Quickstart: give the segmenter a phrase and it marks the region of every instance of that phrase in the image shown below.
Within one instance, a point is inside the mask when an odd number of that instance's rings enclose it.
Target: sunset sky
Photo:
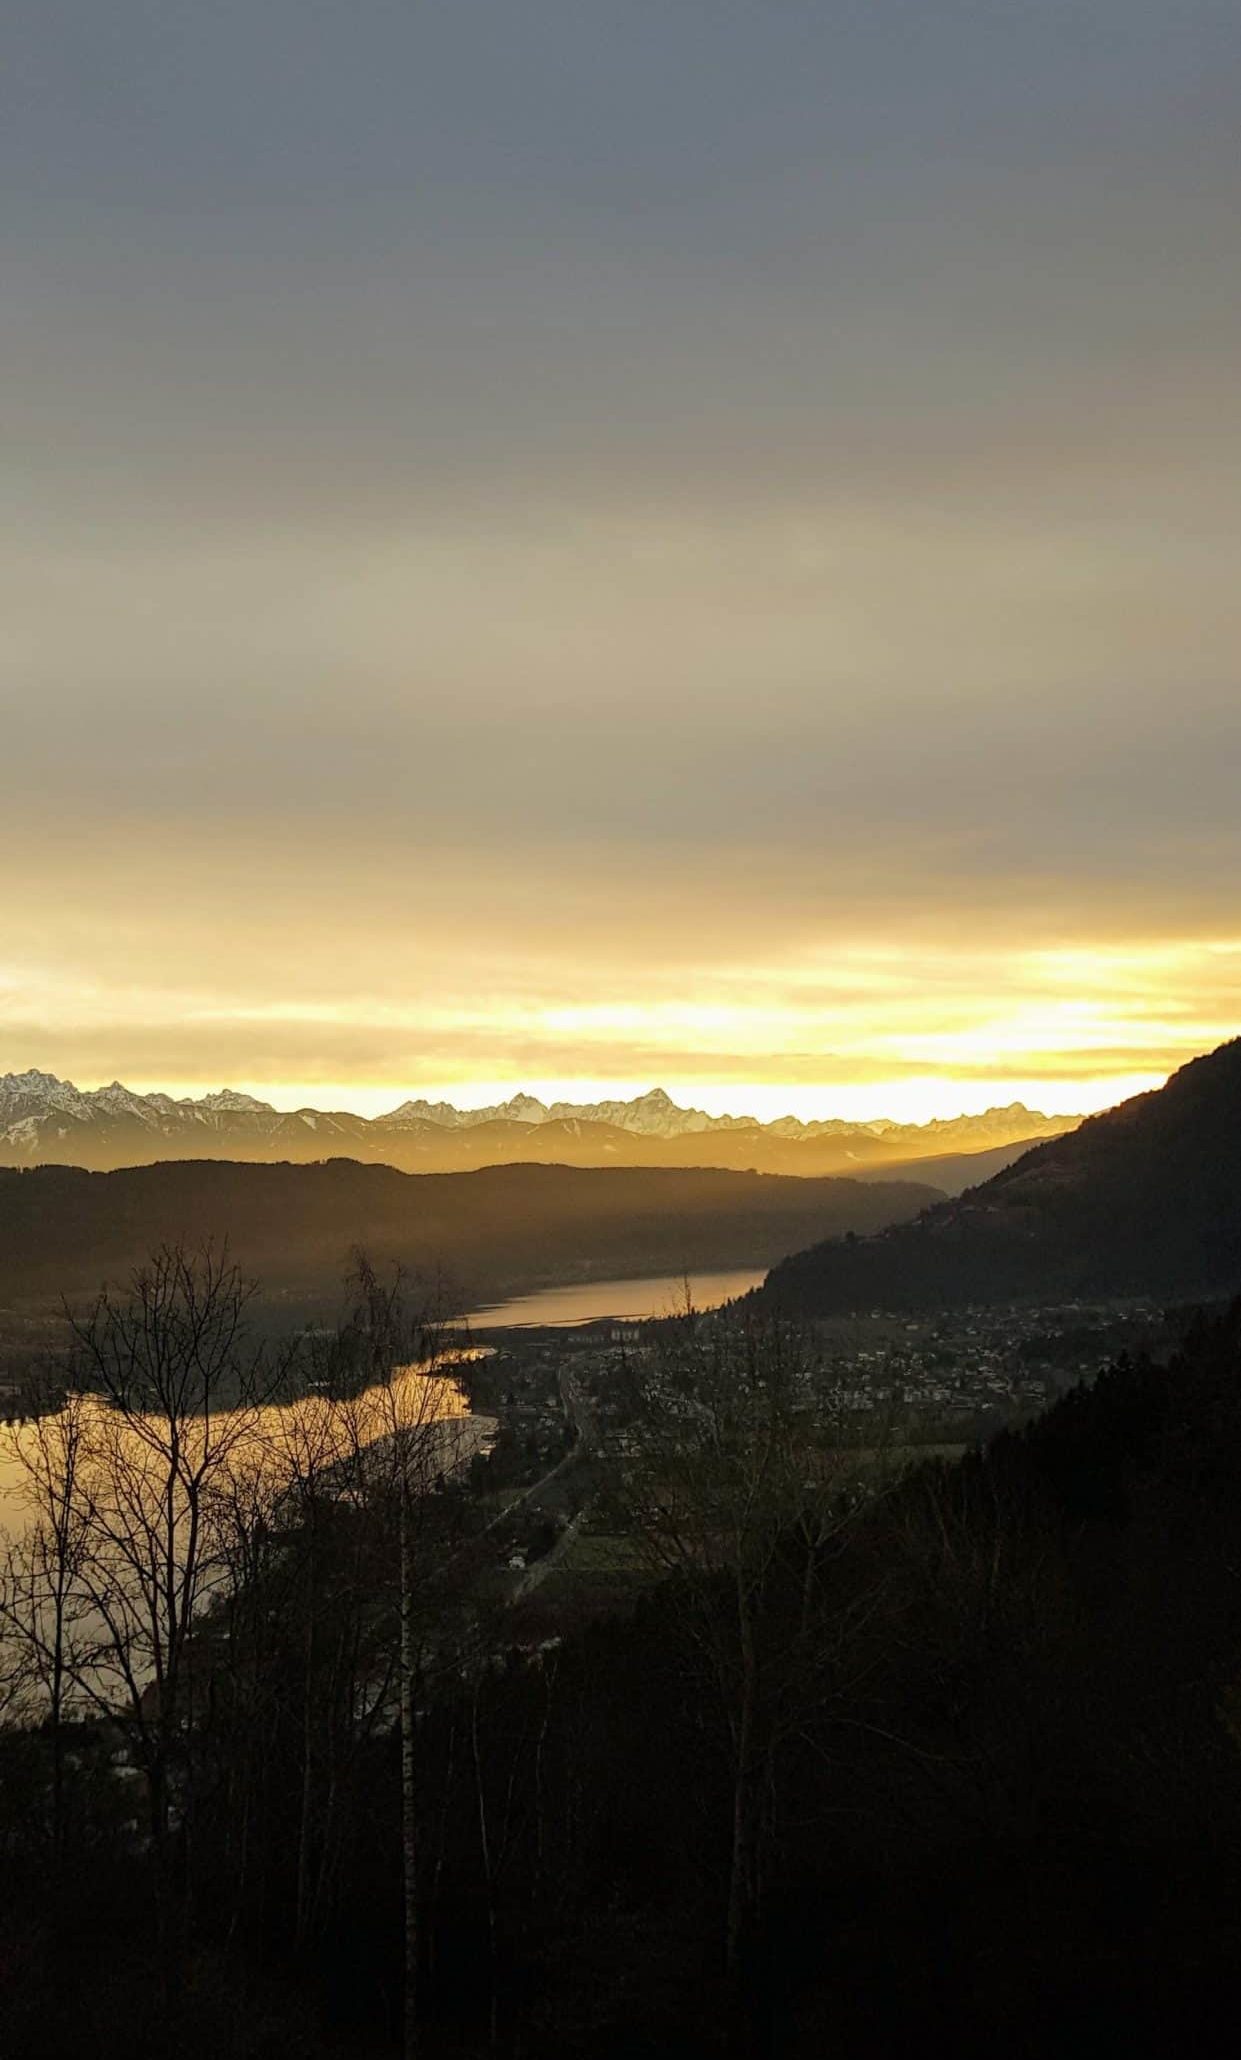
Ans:
[[[0,550],[0,1066],[193,1093],[221,1085],[374,1113],[410,1095],[669,1091],[713,1109],[919,1118],[1021,1097],[1050,1111],[1096,1108],[1241,1030],[1241,582],[1238,578],[1241,314],[1241,11],[1232,0],[614,0],[146,0],[16,0],[8,14],[1,148],[6,515]]]

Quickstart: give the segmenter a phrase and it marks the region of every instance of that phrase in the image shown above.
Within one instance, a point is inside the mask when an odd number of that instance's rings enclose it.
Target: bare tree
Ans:
[[[838,1648],[840,1626],[831,1624],[826,1587],[832,1548],[866,1495],[857,1452],[843,1434],[811,1335],[785,1323],[724,1314],[699,1315],[688,1304],[683,1314],[657,1327],[653,1343],[627,1367],[628,1416],[618,1470],[624,1514],[649,1565],[672,1578],[687,1629],[713,1684],[727,1743],[731,1780],[731,1835],[724,1952],[736,2023],[740,2024],[744,1970],[759,1903],[777,1750],[784,1739],[805,1727],[826,1691],[829,1656]]]
[[[397,1667],[401,1752],[401,1829],[403,1897],[403,2037],[406,2060],[413,2060],[419,2046],[419,1986],[421,1943],[418,1705],[429,1628],[442,1633],[446,1570],[459,1564],[436,1522],[434,1494],[469,1448],[469,1428],[446,1352],[438,1291],[412,1295],[410,1278],[398,1267],[384,1278],[364,1254],[357,1253],[350,1282],[354,1308],[342,1332],[342,1346],[353,1356],[364,1383],[366,1421],[360,1490],[373,1507],[386,1508],[394,1516],[399,1577]]]
[[[46,1436],[30,1480],[39,1534],[52,1540],[56,1579],[65,1568],[73,1599],[58,1619],[65,1640],[44,1650],[78,1694],[123,1724],[146,1785],[161,1938],[168,1943],[174,1770],[194,1722],[193,1640],[196,1622],[231,1579],[231,1520],[241,1475],[263,1469],[263,1407],[278,1390],[282,1372],[248,1333],[247,1312],[252,1290],[224,1250],[189,1251],[175,1244],[158,1250],[121,1296],[105,1287],[87,1315],[71,1318],[75,1383],[82,1395]]]
[[[0,1608],[12,1648],[21,1652],[23,1686],[36,1714],[45,1720],[51,1741],[53,1870],[58,1880],[64,1863],[66,1830],[64,1724],[73,1685],[73,1659],[85,1622],[83,1575],[89,1544],[83,1463],[89,1425],[89,1401],[79,1393],[70,1393],[55,1407],[7,1429],[6,1444],[17,1463],[20,1501],[27,1521],[7,1549],[0,1591]]]
[[[236,1922],[244,1891],[252,1812],[261,1810],[265,1737],[254,1721],[284,1700],[279,1675],[290,1632],[303,1639],[301,1817],[298,1843],[295,1933],[304,1944],[318,1931],[346,1819],[346,1783],[361,1746],[394,1710],[399,1711],[405,1950],[404,2019],[407,2052],[417,2051],[420,1940],[417,1716],[429,1653],[452,1645],[444,1630],[448,1574],[464,1560],[445,1533],[444,1483],[470,1448],[471,1429],[430,1296],[415,1296],[400,1271],[385,1279],[360,1255],[351,1274],[349,1314],[331,1338],[274,1356],[255,1340],[248,1318],[252,1292],[225,1251],[158,1250],[122,1293],[105,1288],[87,1314],[70,1318],[74,1388],[64,1405],[14,1436],[27,1521],[0,1585],[5,1694],[37,1694],[53,1721],[56,1844],[64,1842],[62,1719],[72,1701],[121,1723],[146,1786],[158,1930],[166,1984],[176,1979],[178,1887],[190,1881],[200,1774],[215,1765],[239,1820],[226,1826]],[[297,1599],[302,1617],[272,1625],[274,1596]]]
[[[10,1621],[6,1612],[0,1615],[0,1731],[10,1724],[22,1721],[27,1713],[31,1661],[27,1642]]]

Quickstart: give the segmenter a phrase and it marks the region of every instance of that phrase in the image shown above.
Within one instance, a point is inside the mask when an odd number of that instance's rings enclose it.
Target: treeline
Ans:
[[[120,1277],[169,1236],[193,1247],[226,1236],[246,1272],[259,1278],[268,1301],[321,1307],[331,1303],[346,1253],[360,1244],[382,1265],[397,1259],[447,1272],[467,1299],[461,1305],[559,1282],[768,1265],[789,1251],[836,1232],[874,1230],[924,1207],[939,1191],[910,1182],[878,1183],[694,1169],[588,1169],[551,1165],[492,1167],[469,1173],[418,1175],[338,1158],[314,1165],[248,1165],[219,1161],[165,1163],[100,1174],[62,1165],[0,1171],[0,1298],[15,1303],[91,1292],[102,1278]]]
[[[0,2047],[7,2055],[496,2053],[558,2056],[737,2052],[872,2059],[906,2051],[1054,2055],[1232,2049],[1241,1901],[1241,1314],[1197,1326],[1168,1370],[1126,1362],[963,1463],[899,1472],[881,1450],[848,1451],[821,1410],[814,1339],[784,1324],[684,1317],[630,1368],[626,1433],[614,1464],[616,1512],[651,1573],[639,1607],[556,1640],[515,1642],[515,1621],[488,1602],[485,1522],[465,1486],[431,1465],[420,1416],[397,1410],[387,1437],[307,1445],[257,1518],[206,1497],[205,1606],[169,1628],[160,1563],[145,1618],[177,1643],[171,1690],[108,1697],[115,1719],[13,1730],[0,1741]],[[370,1273],[333,1346],[322,1421],[386,1382],[405,1322],[388,1285]],[[99,1309],[85,1336],[115,1414],[143,1399],[122,1377],[141,1304]]]

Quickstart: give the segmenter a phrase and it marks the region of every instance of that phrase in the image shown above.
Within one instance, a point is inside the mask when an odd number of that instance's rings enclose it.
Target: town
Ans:
[[[633,1377],[658,1349],[659,1323],[605,1321],[480,1331],[458,1373],[472,1409],[495,1423],[494,1432],[469,1465],[469,1484],[501,1540],[502,1564],[489,1578],[492,1590],[509,1604],[505,1638],[520,1647],[537,1647],[593,1615],[631,1607],[646,1573],[640,1555],[618,1524],[611,1484],[628,1451]],[[969,1307],[911,1318],[882,1312],[815,1323],[816,1415],[820,1437],[901,1473],[927,1459],[953,1459],[1004,1429],[1031,1420],[1063,1393],[1126,1354],[1158,1359],[1171,1353],[1179,1333],[1177,1315],[1143,1298]],[[708,1324],[728,1318],[709,1311],[694,1320]]]

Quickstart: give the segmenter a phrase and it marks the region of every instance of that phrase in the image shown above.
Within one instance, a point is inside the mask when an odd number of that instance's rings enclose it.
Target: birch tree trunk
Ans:
[[[400,1689],[403,1905],[403,2060],[415,2060],[419,2047],[418,2008],[420,1937],[417,1867],[418,1851],[416,1724],[415,1695],[416,1659],[409,1481],[401,1481],[399,1544],[400,1566]]]

